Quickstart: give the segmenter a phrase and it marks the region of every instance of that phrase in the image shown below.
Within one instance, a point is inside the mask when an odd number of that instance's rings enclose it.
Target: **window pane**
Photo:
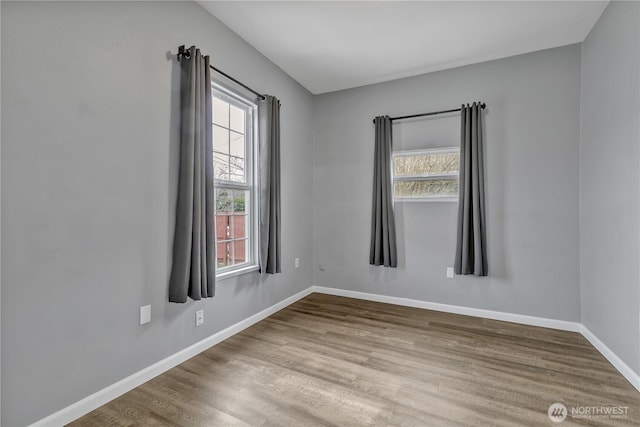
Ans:
[[[232,251],[231,242],[222,242],[217,244],[217,251],[216,255],[217,261],[217,267],[224,267],[232,264],[231,249]]]
[[[231,132],[230,139],[230,155],[245,158],[245,139],[244,135],[239,134],[235,132]]]
[[[232,191],[227,189],[216,189],[216,212],[218,215],[222,214],[231,213],[233,212]]]
[[[214,171],[214,178],[220,180],[229,180],[229,159],[228,155],[229,151],[229,131],[214,125],[213,141]]]
[[[245,219],[244,215],[233,215],[229,217],[229,229],[230,233],[228,238],[233,239],[237,239],[242,238],[243,240],[246,236],[244,230],[245,223]]]
[[[213,99],[213,122],[220,125],[229,128],[229,104],[226,102],[215,97]]]
[[[243,158],[233,157],[230,157],[228,166],[229,180],[235,182],[246,182],[245,173],[245,163]]]
[[[219,180],[229,181],[229,172],[230,168],[228,155],[215,152],[213,154],[214,160],[213,158],[214,166],[214,179]]]
[[[404,155],[396,156],[394,163],[394,175],[398,176],[417,175],[422,176],[437,175],[447,173],[457,173],[459,170],[459,152],[453,152],[451,153],[436,153],[426,154]]]
[[[235,131],[244,134],[245,132],[245,111],[232,105],[230,107],[230,128]]]
[[[233,242],[234,248],[234,264],[239,264],[243,263],[247,261],[246,252],[246,240],[239,240]]]
[[[243,239],[248,237],[246,230],[247,222],[247,217],[244,215],[233,215],[230,219],[232,223],[231,226],[231,234],[230,238],[235,239]]]
[[[232,229],[231,227],[232,215],[223,214],[221,215],[216,215],[216,240],[218,241],[223,240],[227,240],[231,238],[231,233]]]
[[[219,153],[225,154],[229,154],[229,131],[218,126],[214,125],[213,140],[213,150]]]
[[[458,191],[458,179],[439,179],[435,180],[396,181],[394,181],[394,197],[421,198],[439,196],[456,196]]]
[[[236,213],[244,213],[245,211],[245,206],[248,193],[247,191],[243,191],[237,190],[235,191],[234,192],[234,207],[233,211]]]

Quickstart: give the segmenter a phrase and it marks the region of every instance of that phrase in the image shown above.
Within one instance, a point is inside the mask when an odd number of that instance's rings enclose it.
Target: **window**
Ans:
[[[394,200],[399,201],[457,201],[459,172],[459,148],[446,148],[444,149],[436,149],[396,152],[392,155],[392,163],[394,191]]]
[[[216,224],[216,235],[217,277],[229,276],[257,269],[257,208],[256,171],[257,149],[254,136],[256,109],[256,104],[214,84],[213,89],[213,156],[216,210],[215,218]]]

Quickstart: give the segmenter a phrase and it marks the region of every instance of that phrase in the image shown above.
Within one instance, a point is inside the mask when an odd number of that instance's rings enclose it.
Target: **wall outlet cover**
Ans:
[[[150,322],[151,320],[151,305],[140,306],[140,325],[142,325]]]
[[[204,322],[204,312],[203,310],[200,310],[196,311],[196,326],[199,326],[203,324]]]
[[[449,278],[454,278],[454,271],[453,267],[447,267],[446,272],[446,277]]]

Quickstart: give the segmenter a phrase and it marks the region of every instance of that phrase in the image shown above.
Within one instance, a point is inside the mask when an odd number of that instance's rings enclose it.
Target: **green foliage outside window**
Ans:
[[[226,189],[218,189],[216,199],[216,211],[220,213],[221,212],[245,212],[245,191],[237,191]]]

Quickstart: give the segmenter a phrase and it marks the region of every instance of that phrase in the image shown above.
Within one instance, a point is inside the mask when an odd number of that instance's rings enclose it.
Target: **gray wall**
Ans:
[[[314,97],[314,284],[357,291],[572,321],[580,321],[579,293],[578,176],[580,69],[580,45],[573,45]],[[373,116],[387,114],[394,116],[452,108],[473,100],[486,101],[486,165],[489,274],[487,278],[460,277],[446,279],[446,267],[454,265],[456,202],[396,203],[399,253],[399,268],[390,269],[368,266],[374,137]],[[396,150],[459,145],[459,114],[394,123],[394,146]]]
[[[580,176],[581,290],[582,323],[640,375],[640,332],[639,328],[640,294],[640,77],[640,4],[636,2],[612,2],[602,16],[582,45],[582,72]]]
[[[638,315],[640,303],[640,210],[638,72],[639,4],[611,4],[582,47],[582,90],[580,89],[581,46],[570,46],[314,97],[193,2],[15,3],[1,3],[1,49],[15,54],[2,56],[1,139],[2,263],[1,267],[2,425],[15,426],[34,422],[297,292],[311,284],[573,321],[581,321],[636,371],[640,370]],[[178,305],[166,303],[177,174],[177,65],[172,55],[180,44],[198,44],[219,66],[254,87],[279,96],[282,100],[283,230],[284,274],[272,278],[251,274],[219,282],[215,299]],[[445,270],[453,261],[456,203],[397,203],[400,267],[394,270],[368,266],[373,141],[372,117],[381,114],[399,115],[448,108],[473,99],[488,102],[486,114],[489,278],[445,277]],[[395,149],[456,146],[460,135],[458,114],[394,124]],[[138,307],[152,304],[152,324],[138,326]],[[205,309],[205,326],[194,328],[194,311]],[[295,256],[302,257],[301,270],[292,269]]]
[[[13,53],[2,57],[2,323],[2,426],[18,426],[36,421],[273,304],[311,285],[312,189],[312,96],[198,5],[190,2],[132,2],[13,3],[2,1],[2,51]],[[198,44],[218,66],[256,89],[277,95],[282,101],[282,171],[283,275],[261,278],[257,272],[218,283],[216,298],[183,305],[166,303],[177,181],[178,67],[173,55],[180,44]],[[138,326],[138,306],[152,304],[152,323]],[[194,328],[194,311],[205,309],[205,326]],[[301,257],[301,269],[293,269],[293,257]]]

